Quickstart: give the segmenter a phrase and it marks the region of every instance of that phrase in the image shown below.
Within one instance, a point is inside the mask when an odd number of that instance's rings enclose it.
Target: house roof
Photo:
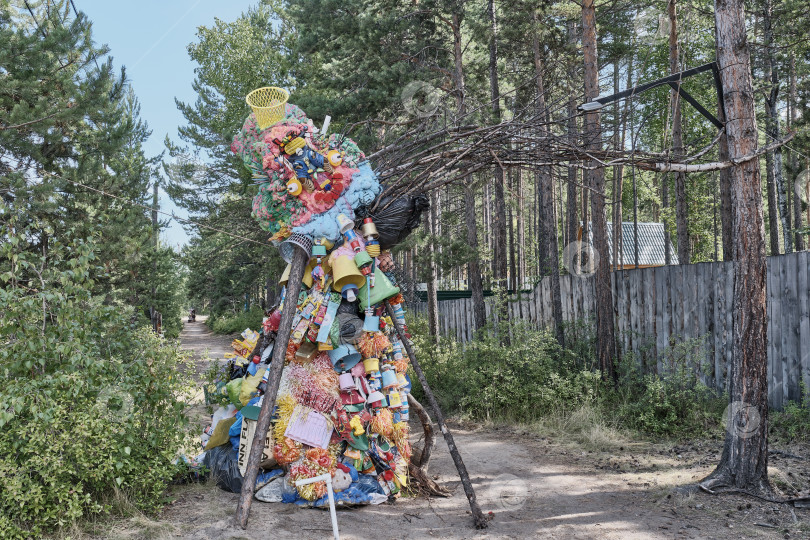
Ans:
[[[665,243],[664,224],[660,223],[643,223],[638,223],[639,257],[638,265],[649,266],[665,265],[665,254],[664,247]],[[621,239],[623,244],[618,260],[619,265],[632,265],[637,264],[634,260],[634,226],[632,222],[623,222]],[[608,221],[607,231],[609,250],[609,261],[613,262],[613,237],[614,227]],[[671,243],[669,245],[671,264],[678,264],[678,256]],[[592,231],[589,229],[589,238],[592,243]]]

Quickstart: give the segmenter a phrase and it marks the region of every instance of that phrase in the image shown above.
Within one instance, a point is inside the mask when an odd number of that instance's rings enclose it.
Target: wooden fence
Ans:
[[[616,327],[621,354],[632,353],[645,372],[661,373],[668,360],[678,354],[679,348],[690,347],[702,357],[701,376],[707,384],[719,390],[726,389],[726,377],[732,349],[734,267],[732,262],[716,262],[617,271],[612,273]],[[810,251],[769,257],[767,275],[769,400],[772,407],[781,407],[788,400],[800,400],[801,382],[810,390]],[[510,297],[509,308],[511,318],[525,320],[535,327],[553,328],[550,279],[546,277],[532,292]],[[565,275],[560,278],[564,321],[592,320],[595,313],[594,281],[592,277]],[[471,339],[473,324],[472,299],[460,299],[439,302],[440,332],[464,342]],[[486,298],[487,320],[494,320],[494,298]],[[417,314],[426,312],[426,303],[417,303],[411,307]]]

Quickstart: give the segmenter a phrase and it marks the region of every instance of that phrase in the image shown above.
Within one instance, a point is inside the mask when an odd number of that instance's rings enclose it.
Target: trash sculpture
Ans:
[[[403,299],[394,274],[390,249],[414,228],[427,204],[424,195],[410,195],[389,205],[389,214],[368,212],[383,189],[365,155],[350,138],[319,130],[300,108],[286,102],[287,91],[267,87],[252,92],[247,99],[253,110],[234,139],[232,149],[252,172],[259,187],[251,212],[288,265],[279,282],[283,289],[279,308],[266,318],[253,350],[242,357],[247,368],[235,364],[231,380],[216,385],[230,396],[234,420],[228,429],[229,441],[242,471],[241,496],[236,518],[245,527],[252,497],[318,507],[330,505],[325,481],[311,481],[331,474],[334,505],[376,504],[395,498],[408,486],[408,470],[412,451],[409,440],[411,348],[405,322]]]

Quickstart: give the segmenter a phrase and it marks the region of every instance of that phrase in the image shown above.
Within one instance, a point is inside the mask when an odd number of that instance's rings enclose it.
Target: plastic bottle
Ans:
[[[257,388],[258,393],[263,395],[266,391],[266,388],[269,380],[270,372],[270,366],[268,365],[262,378]]]
[[[229,418],[235,415],[236,409],[233,404],[230,404],[226,407],[219,407],[215,412],[212,417],[211,427],[213,434],[213,429],[215,429],[218,422],[221,420]]]
[[[256,374],[258,370],[258,366],[261,360],[259,356],[255,355],[252,360],[248,365],[247,372],[252,376]]]

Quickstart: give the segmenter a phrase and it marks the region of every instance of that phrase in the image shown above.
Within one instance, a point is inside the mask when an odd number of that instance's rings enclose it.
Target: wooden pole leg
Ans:
[[[410,358],[412,366],[434,412],[440,429],[445,439],[450,453],[456,467],[470,505],[475,527],[479,529],[487,528],[488,520],[484,515],[480,508],[467,471],[460,454],[455,444],[452,434],[446,424],[443,414],[433,393],[429,386],[411,345],[405,334],[403,329],[394,314],[390,304],[386,301],[386,312],[391,318],[398,334]]]
[[[287,349],[292,329],[292,323],[295,314],[305,268],[310,256],[302,249],[295,249],[288,281],[286,297],[273,352],[270,374],[266,391],[257,421],[257,426],[248,460],[242,488],[235,518],[242,529],[246,529],[254,493],[256,479],[266,436],[275,406]]]

